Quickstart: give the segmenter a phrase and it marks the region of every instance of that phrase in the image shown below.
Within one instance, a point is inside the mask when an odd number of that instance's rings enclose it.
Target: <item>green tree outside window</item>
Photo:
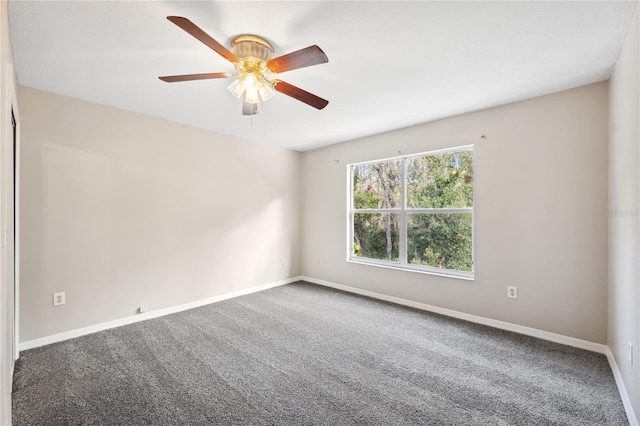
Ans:
[[[418,267],[427,269],[457,271],[465,273],[473,273],[473,152],[471,147],[417,155],[381,161],[351,165],[352,203],[351,208],[352,246],[350,255],[352,259],[371,260]]]

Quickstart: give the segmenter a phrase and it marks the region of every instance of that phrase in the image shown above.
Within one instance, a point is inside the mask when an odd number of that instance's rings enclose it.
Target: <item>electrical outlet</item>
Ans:
[[[53,296],[53,306],[65,305],[65,292],[60,292],[58,293],[54,293]]]
[[[633,366],[633,345],[629,340],[628,345],[628,351],[630,366]]]
[[[286,257],[282,257],[281,260],[281,264],[284,265],[286,264]]]
[[[148,305],[144,304],[143,304],[138,307],[138,313],[144,313],[148,311]]]
[[[515,286],[508,286],[507,289],[507,297],[516,299],[518,298],[517,291],[517,287]]]

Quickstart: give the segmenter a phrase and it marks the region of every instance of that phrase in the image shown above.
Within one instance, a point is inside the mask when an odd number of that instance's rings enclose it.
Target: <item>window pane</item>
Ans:
[[[472,151],[460,151],[449,153],[407,158],[406,162],[407,202],[407,208],[460,208],[473,206],[473,176],[472,159],[473,155]]]
[[[401,181],[401,159],[357,165],[352,166],[353,186],[353,207],[356,209],[375,209],[396,208],[400,207]]]
[[[407,214],[407,259],[410,264],[429,266],[439,268],[470,272],[472,271],[472,213],[431,213],[429,214]]]
[[[399,214],[365,213],[355,213],[354,218],[353,256],[374,259],[394,261],[398,262],[399,256]]]

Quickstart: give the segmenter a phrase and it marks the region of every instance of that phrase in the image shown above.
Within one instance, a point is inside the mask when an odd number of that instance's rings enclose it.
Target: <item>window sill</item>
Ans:
[[[474,273],[456,272],[441,272],[429,270],[417,267],[413,267],[405,265],[384,263],[373,260],[353,258],[349,258],[346,262],[371,266],[379,267],[383,268],[415,273],[438,276],[442,277],[458,279],[468,281],[475,281]]]

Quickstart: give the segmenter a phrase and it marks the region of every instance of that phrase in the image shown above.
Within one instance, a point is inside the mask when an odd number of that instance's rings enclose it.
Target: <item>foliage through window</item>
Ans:
[[[350,165],[351,204],[350,209],[350,260],[352,260],[466,277],[473,277],[473,150],[471,146],[378,161]]]

